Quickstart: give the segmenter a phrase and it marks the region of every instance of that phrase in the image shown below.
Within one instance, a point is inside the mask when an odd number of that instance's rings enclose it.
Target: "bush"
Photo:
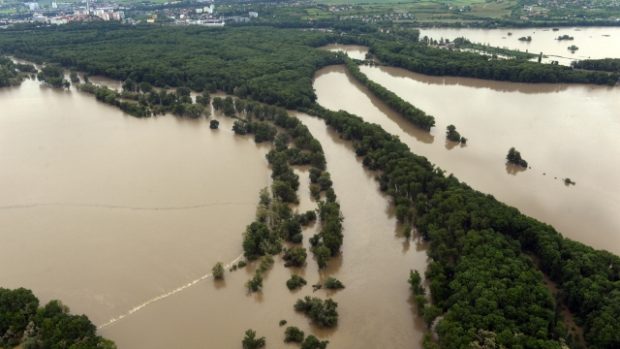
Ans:
[[[302,343],[305,335],[303,331],[293,326],[291,326],[286,328],[285,333],[285,337],[284,342],[289,342]]]

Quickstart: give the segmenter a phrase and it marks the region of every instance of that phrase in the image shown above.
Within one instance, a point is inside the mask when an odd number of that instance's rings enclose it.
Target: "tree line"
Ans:
[[[423,111],[404,100],[394,93],[381,85],[371,80],[363,73],[361,71],[356,63],[351,59],[345,57],[346,66],[350,74],[357,80],[368,88],[374,95],[393,109],[414,125],[428,132],[435,124],[435,120],[433,116],[427,114]]]
[[[291,166],[303,165],[310,166],[310,190],[315,199],[319,200],[318,216],[321,225],[319,232],[310,238],[313,253],[320,268],[324,268],[329,260],[340,253],[343,237],[342,216],[329,174],[326,170],[326,162],[321,144],[312,136],[307,127],[296,118],[289,116],[286,109],[249,100],[235,99],[228,97],[217,103],[224,112],[227,104],[233,106],[228,108],[238,118],[232,129],[238,134],[253,134],[256,142],[270,141],[275,145],[266,156],[272,170],[271,176],[273,180],[271,191],[273,197],[269,197],[268,193],[261,196],[258,221],[249,226],[244,238],[244,249],[248,258],[281,252],[281,239],[294,243],[301,243],[301,223],[309,224],[317,216],[309,212],[302,215],[293,215],[287,204],[298,202],[297,193],[299,186],[298,176],[294,173]],[[217,97],[212,101],[216,104]]]

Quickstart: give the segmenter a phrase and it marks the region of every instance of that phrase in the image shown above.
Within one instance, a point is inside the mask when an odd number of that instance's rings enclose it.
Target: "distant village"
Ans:
[[[211,0],[204,0],[196,2],[186,3],[180,1],[168,2],[156,5],[123,5],[112,2],[97,2],[90,0],[73,3],[52,1],[50,6],[48,2],[44,7],[38,2],[26,2],[18,4],[23,6],[18,15],[6,16],[0,16],[0,28],[5,28],[12,24],[27,23],[35,23],[59,25],[75,22],[114,21],[131,24],[146,23],[163,23],[175,25],[197,25],[217,27],[221,27],[230,22],[247,22],[259,17],[258,12],[251,11],[244,15],[226,16],[217,15],[215,11],[215,3]]]

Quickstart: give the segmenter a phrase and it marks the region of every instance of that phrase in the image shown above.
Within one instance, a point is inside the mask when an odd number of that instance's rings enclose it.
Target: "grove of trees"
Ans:
[[[69,309],[59,301],[53,300],[42,307],[39,306],[39,301],[30,290],[22,288],[12,290],[0,288],[0,348],[12,348],[20,345],[24,348],[31,349],[65,348],[78,349],[98,348],[103,349],[115,349],[116,347],[114,343],[101,337],[96,334],[96,328],[85,315],[73,315],[69,313]]]

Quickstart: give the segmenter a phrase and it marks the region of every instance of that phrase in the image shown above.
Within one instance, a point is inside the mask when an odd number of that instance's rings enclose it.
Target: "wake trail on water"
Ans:
[[[107,322],[98,326],[98,329],[102,329],[107,327],[137,312],[154,303],[162,300],[172,296],[188,288],[193,286],[202,281],[208,279],[212,277],[212,273],[207,273],[185,284],[165,293],[161,294],[142,303],[134,307],[125,313],[111,319]],[[225,269],[229,269],[232,265],[237,263],[243,256],[243,253],[236,258],[232,261],[225,265]]]
[[[254,205],[254,202],[219,202],[198,204],[194,205],[176,206],[171,206],[149,207],[116,205],[104,204],[80,203],[72,203],[52,202],[50,203],[41,203],[21,204],[0,206],[0,210],[10,210],[29,209],[43,207],[57,207],[80,208],[92,208],[115,209],[119,209],[141,211],[168,211],[187,210],[205,208],[216,206],[250,205]]]

